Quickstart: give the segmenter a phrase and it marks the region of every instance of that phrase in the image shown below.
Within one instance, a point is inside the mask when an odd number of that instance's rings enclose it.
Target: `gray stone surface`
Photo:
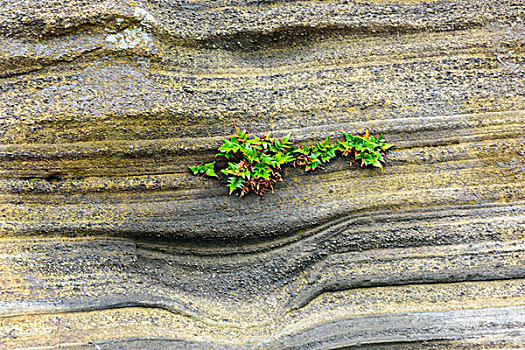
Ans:
[[[319,349],[352,347],[398,349],[524,348],[525,327],[525,84],[525,3],[519,0],[387,1],[88,1],[0,1],[0,348],[156,349],[160,348]],[[328,135],[335,139],[340,131],[383,133],[396,147],[388,153],[384,171],[358,168],[341,159],[311,173],[286,168],[283,182],[262,198],[228,196],[224,183],[190,175],[187,166],[212,159],[222,137],[232,134],[234,123],[257,133],[272,131],[277,137],[293,131],[293,142],[310,142]]]

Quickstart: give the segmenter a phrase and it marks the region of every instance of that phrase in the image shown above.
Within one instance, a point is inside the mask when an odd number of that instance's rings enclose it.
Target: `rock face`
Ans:
[[[206,348],[314,349],[381,346],[389,349],[496,348],[525,346],[525,9],[524,0],[392,1],[207,1],[143,0],[139,1],[29,0],[0,2],[0,348],[43,347],[115,349]],[[263,198],[229,196],[223,183],[189,175],[188,165],[212,159],[221,138],[232,133],[234,123],[257,133],[272,131],[278,136],[293,131],[293,142],[308,142],[343,131],[381,133],[397,147],[389,153],[385,170],[360,169],[341,160],[310,173],[287,168],[284,182]]]

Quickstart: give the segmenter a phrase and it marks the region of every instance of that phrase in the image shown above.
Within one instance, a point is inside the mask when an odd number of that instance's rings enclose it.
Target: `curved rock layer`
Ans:
[[[310,349],[341,348],[432,349],[523,348],[525,343],[525,3],[521,0],[413,1],[409,0],[329,1],[52,1],[0,1],[0,348],[156,349],[161,348]],[[224,183],[190,175],[187,166],[212,159],[221,139],[232,132],[234,124],[258,133],[272,131],[276,137],[292,131],[294,142],[311,142],[327,135],[336,138],[340,130],[357,133],[369,129],[396,144],[383,171],[358,168],[341,159],[311,173],[286,168],[283,182],[262,198],[228,196]]]

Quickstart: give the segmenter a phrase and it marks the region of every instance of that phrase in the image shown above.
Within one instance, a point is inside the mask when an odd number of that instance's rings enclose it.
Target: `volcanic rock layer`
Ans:
[[[270,349],[384,348],[389,349],[523,348],[525,344],[525,4],[524,0],[368,0],[362,1],[134,0],[27,0],[0,2],[0,348],[143,349],[175,348]],[[213,159],[221,138],[232,133],[234,124],[259,134],[271,131],[276,137],[292,132],[292,142],[311,142],[325,137],[338,138],[339,131],[380,133],[397,146],[388,153],[384,171],[360,168],[340,159],[310,173],[285,168],[283,181],[262,198],[229,196],[223,182],[191,175],[187,166]]]

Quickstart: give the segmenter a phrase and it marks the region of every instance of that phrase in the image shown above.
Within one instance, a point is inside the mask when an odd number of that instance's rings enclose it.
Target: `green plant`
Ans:
[[[314,170],[336,157],[338,152],[343,156],[351,158],[351,162],[359,162],[362,167],[371,166],[383,169],[384,153],[394,145],[385,143],[382,135],[375,137],[369,134],[368,129],[362,137],[341,132],[346,139],[335,144],[331,144],[328,137],[309,146],[307,145],[296,146],[290,142],[291,133],[281,139],[272,137],[270,132],[262,137],[248,134],[246,130],[236,127],[236,133],[227,140],[222,138],[223,143],[219,148],[216,157],[222,158],[227,161],[227,166],[220,170],[220,173],[227,177],[226,182],[231,194],[237,190],[241,197],[251,192],[261,195],[271,190],[278,181],[282,181],[281,171],[283,166],[304,167],[305,171]],[[215,177],[220,177],[215,173],[216,161],[188,167],[195,175],[200,174]]]
[[[364,136],[356,136],[342,132],[346,140],[344,141],[339,141],[338,148],[342,153],[343,156],[353,156],[354,160],[361,160],[361,166],[366,166],[371,165],[383,169],[381,162],[384,162],[383,153],[395,145],[391,144],[387,144],[383,138],[383,134],[377,137],[370,135],[367,129]]]
[[[194,175],[201,174],[218,177],[214,170],[215,162],[216,161],[209,163],[202,163],[198,165],[194,166],[190,166],[189,168],[193,171]]]

